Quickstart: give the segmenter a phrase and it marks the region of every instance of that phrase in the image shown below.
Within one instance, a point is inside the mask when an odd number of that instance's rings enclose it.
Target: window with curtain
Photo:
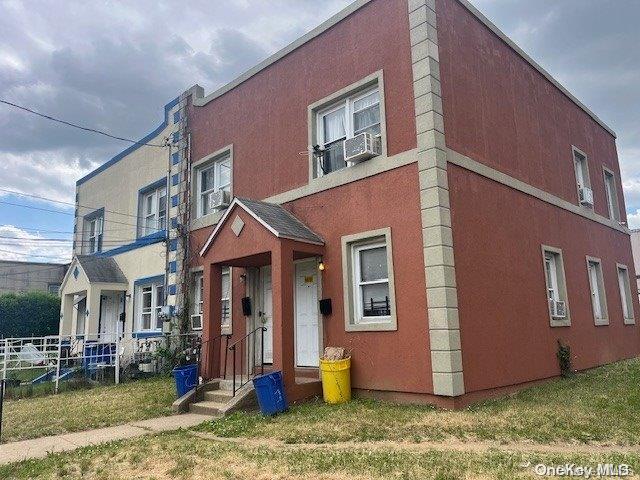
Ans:
[[[353,257],[354,291],[356,295],[356,313],[355,317],[356,323],[376,320],[391,316],[391,306],[389,292],[389,281],[386,242],[378,243],[353,246]]]
[[[380,135],[381,131],[380,102],[380,95],[378,87],[359,92],[335,103],[319,111],[316,116],[318,145],[325,151],[318,159],[318,174],[323,175],[346,167],[343,145],[344,140],[364,132],[370,133],[374,135]]]

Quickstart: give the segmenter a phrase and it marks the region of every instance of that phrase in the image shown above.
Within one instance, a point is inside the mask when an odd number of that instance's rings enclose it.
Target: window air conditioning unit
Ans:
[[[380,138],[371,134],[372,133],[363,132],[351,138],[346,139],[343,144],[344,148],[344,160],[353,164],[361,162],[373,157],[381,154]]]
[[[560,319],[566,317],[566,305],[564,301],[556,301],[552,299],[549,299],[549,305],[552,318]]]
[[[210,193],[208,198],[209,204],[209,209],[216,209],[224,207],[228,207],[230,203],[230,192],[223,190],[218,190]]]
[[[581,205],[593,206],[593,193],[592,189],[585,187],[579,189],[579,200]]]

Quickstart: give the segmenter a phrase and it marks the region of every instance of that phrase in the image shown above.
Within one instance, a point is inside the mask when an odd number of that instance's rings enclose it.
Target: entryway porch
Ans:
[[[264,371],[281,370],[289,399],[293,401],[320,393],[318,360],[322,347],[322,325],[318,309],[321,281],[318,264],[324,252],[323,240],[280,206],[249,200],[235,199],[210,237],[201,253],[205,261],[203,277],[204,293],[203,352],[201,370],[204,379],[222,378],[241,378],[241,383],[247,383],[251,377]],[[230,309],[237,318],[233,323],[233,336],[222,335],[221,327],[223,306],[222,275],[226,267],[231,267],[240,281],[230,299]]]

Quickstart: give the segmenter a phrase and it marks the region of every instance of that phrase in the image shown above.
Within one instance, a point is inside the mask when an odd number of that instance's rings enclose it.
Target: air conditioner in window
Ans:
[[[364,132],[347,139],[343,142],[344,150],[344,160],[352,164],[359,163],[381,154],[380,137],[375,136],[370,133]]]
[[[223,190],[218,190],[209,194],[208,200],[209,204],[208,203],[209,209],[217,209],[229,206],[230,202],[230,192]]]
[[[579,200],[581,205],[592,206],[593,206],[593,192],[590,188],[584,187],[579,189]]]
[[[552,299],[549,299],[549,306],[552,317],[556,319],[566,318],[566,305],[564,301],[556,301]]]

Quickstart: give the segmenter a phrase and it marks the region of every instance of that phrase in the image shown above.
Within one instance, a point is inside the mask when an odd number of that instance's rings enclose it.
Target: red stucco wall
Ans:
[[[388,153],[392,155],[416,147],[416,142],[412,90],[412,78],[407,9],[406,1],[375,0],[319,36],[299,48],[232,90],[203,106],[194,109],[190,119],[193,139],[192,157],[195,161],[232,143],[234,147],[233,195],[262,199],[308,183],[308,148],[307,106],[379,70],[383,69]]]
[[[468,392],[515,384],[557,375],[556,340],[561,339],[572,346],[575,367],[582,369],[637,355],[640,351],[640,327],[623,325],[621,303],[616,274],[616,262],[629,265],[632,280],[634,275],[629,237],[615,230],[553,206],[451,164],[448,168],[465,383]],[[446,142],[448,147],[482,163],[575,204],[577,197],[571,144],[587,153],[596,213],[608,217],[602,169],[604,164],[616,173],[622,215],[625,219],[615,139],[471,14],[457,0],[438,0],[438,31]],[[564,328],[550,328],[544,278],[541,243],[563,249],[572,326]],[[586,255],[602,258],[610,326],[594,327],[586,265]],[[633,294],[636,316],[639,312],[637,297]]]
[[[416,163],[288,203],[284,206],[326,240],[324,259],[326,269],[322,275],[323,298],[332,298],[333,314],[323,319],[324,345],[343,346],[353,349],[352,385],[356,388],[425,393],[432,391],[417,170]],[[307,106],[379,70],[383,70],[388,155],[394,155],[416,147],[408,18],[406,1],[375,0],[327,31],[224,95],[203,106],[191,109],[192,154],[194,161],[233,143],[233,192],[235,196],[263,199],[308,183],[308,156],[298,154],[306,151],[308,140]],[[398,326],[397,332],[346,332],[344,323],[341,236],[391,226],[393,246]],[[244,290],[237,268],[234,283],[234,337],[244,334],[244,321],[238,306]],[[201,247],[212,228],[192,232],[193,251]]]
[[[596,212],[608,218],[602,164],[615,172],[620,199],[622,194],[615,139],[557,88],[470,13],[456,0],[438,0],[438,32],[445,129],[447,146],[476,160],[573,203],[578,203],[571,145],[575,145],[587,154]],[[621,207],[623,221],[627,217]]]

